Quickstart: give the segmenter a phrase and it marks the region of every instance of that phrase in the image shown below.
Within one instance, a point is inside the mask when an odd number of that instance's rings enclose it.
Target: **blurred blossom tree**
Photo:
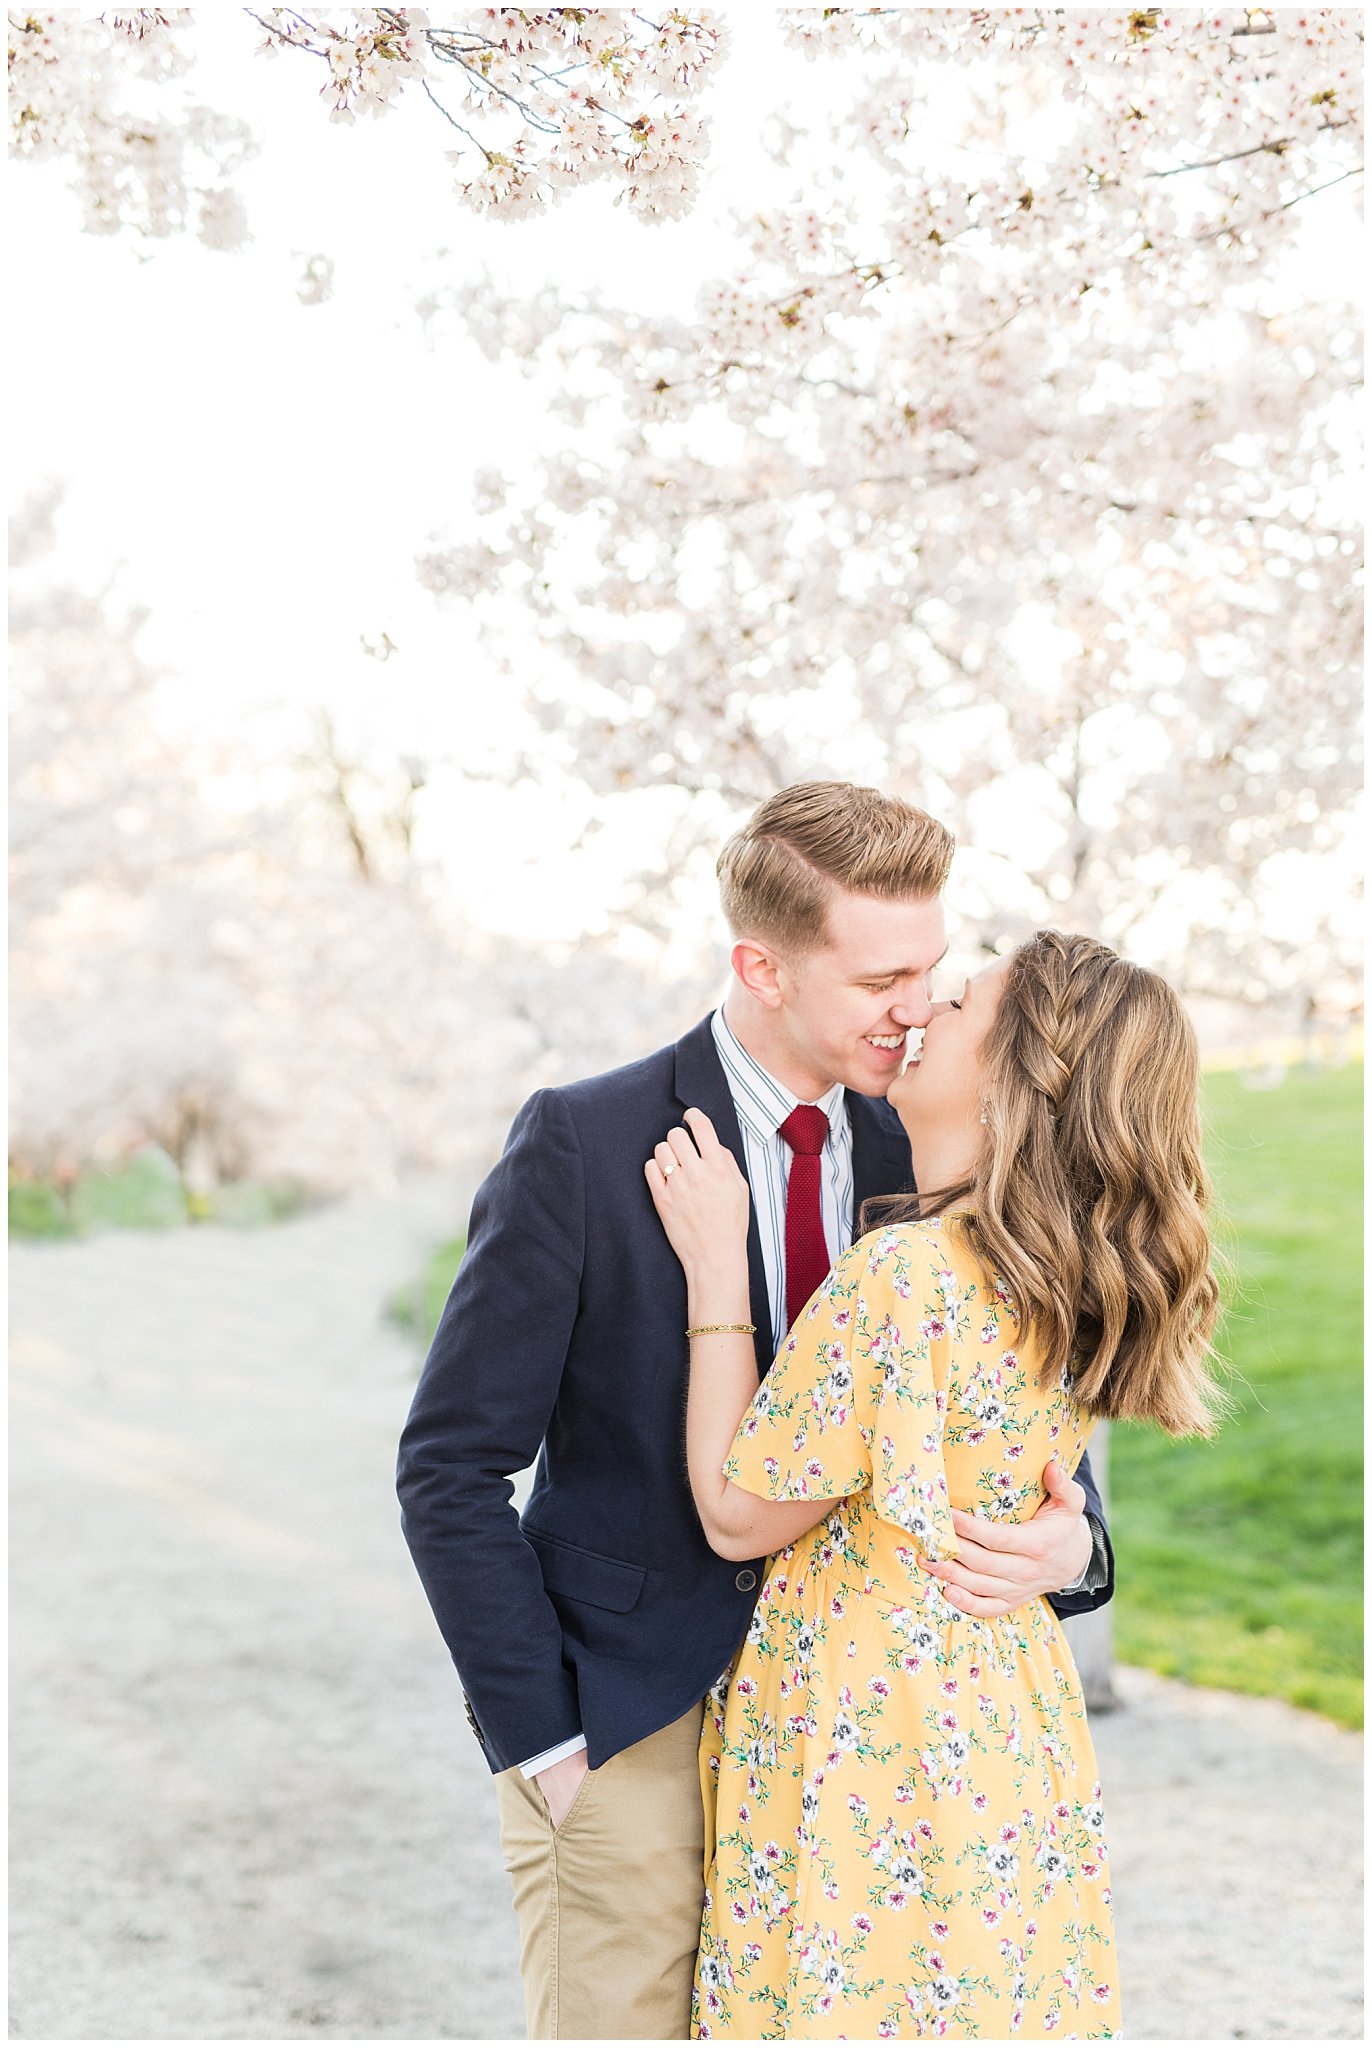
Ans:
[[[1361,16],[1345,12],[781,10],[789,41],[831,61],[823,112],[809,128],[778,124],[771,152],[797,179],[797,197],[738,224],[744,256],[686,321],[553,292],[503,301],[484,280],[431,295],[425,317],[453,310],[493,357],[511,356],[550,392],[538,458],[522,473],[483,476],[469,526],[422,556],[424,582],[487,620],[493,652],[513,677],[533,672],[550,754],[603,795],[659,783],[697,796],[701,837],[717,835],[720,815],[801,774],[855,774],[931,802],[979,847],[984,939],[1041,917],[1098,930],[1213,993],[1269,999],[1348,959],[1327,883],[1299,942],[1271,936],[1264,890],[1293,860],[1346,848],[1357,788],[1360,548],[1351,469],[1360,353],[1351,260],[1314,259],[1300,229],[1322,195],[1361,171]]]
[[[664,993],[641,969],[588,952],[537,961],[460,923],[413,846],[418,764],[361,765],[323,719],[290,765],[267,774],[247,745],[193,743],[176,732],[139,643],[140,621],[45,574],[56,492],[30,498],[12,524],[11,917],[12,1164],[22,1175],[67,1182],[91,1159],[112,1161],[141,1142],[155,1140],[176,1159],[192,1193],[207,1194],[220,1180],[288,1178],[324,1190],[387,1182],[401,1170],[485,1163],[529,1088],[587,1070],[652,1042]]]
[[[694,102],[727,37],[716,13],[667,11],[657,18],[631,10],[467,11],[435,20],[423,9],[245,9],[242,15],[260,29],[263,54],[310,59],[329,118],[343,123],[393,110],[403,94],[426,99],[447,124],[456,193],[472,209],[512,220],[554,203],[571,187],[606,179],[641,220],[677,218],[694,200],[709,134]],[[247,233],[246,217],[229,180],[252,146],[243,125],[170,93],[194,62],[196,9],[112,10],[97,16],[61,9],[9,15],[10,143],[21,155],[71,161],[88,230],[160,237],[192,226],[211,247],[238,248]]]
[[[230,250],[243,246],[247,219],[231,178],[254,151],[247,125],[192,100],[184,85],[194,60],[190,9],[124,11],[96,17],[73,7],[40,12],[10,11],[8,52],[10,145],[13,156],[70,163],[86,231],[106,235],[128,230],[150,240],[192,230],[209,247]]]
[[[237,842],[197,803],[194,768],[151,717],[157,679],[137,654],[138,619],[117,619],[101,600],[42,580],[42,558],[52,546],[56,490],[51,488],[27,502],[9,527],[12,574],[10,743],[12,1155],[32,1171],[67,1179],[80,1162],[126,1131],[157,1139],[184,1157],[208,1105],[229,1088],[231,1059],[224,1032],[232,1010],[229,974],[211,935],[216,902],[204,885]]]

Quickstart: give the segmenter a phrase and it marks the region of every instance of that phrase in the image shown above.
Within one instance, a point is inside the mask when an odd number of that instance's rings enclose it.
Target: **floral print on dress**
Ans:
[[[947,1601],[921,1561],[955,1552],[950,1505],[1000,1519],[1027,1520],[1042,1502],[1041,1471],[1053,1454],[1074,1468],[1090,1430],[1063,1375],[1045,1387],[1007,1288],[981,1268],[953,1217],[872,1232],[845,1254],[798,1321],[740,1426],[724,1470],[738,1484],[767,1499],[835,1501],[825,1520],[771,1561],[744,1646],[707,1701],[700,1761],[708,1815],[706,1897],[692,2031],[700,2039],[1115,2038],[1121,2025],[1100,1788],[1076,1672],[1055,1616],[1042,1598],[993,1620],[967,1616]]]

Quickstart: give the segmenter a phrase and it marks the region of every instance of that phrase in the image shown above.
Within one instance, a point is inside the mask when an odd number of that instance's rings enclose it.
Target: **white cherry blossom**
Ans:
[[[1303,224],[1320,206],[1344,210],[1361,166],[1361,16],[1349,13],[1108,14],[905,9],[781,12],[787,35],[830,71],[821,115],[782,126],[795,199],[737,224],[745,249],[685,321],[591,300],[499,302],[483,280],[445,298],[473,333],[558,389],[539,459],[509,478],[505,503],[424,552],[423,581],[486,617],[506,659],[544,675],[534,703],[554,745],[601,796],[656,783],[696,797],[702,839],[777,783],[820,771],[883,781],[947,814],[975,849],[966,887],[988,940],[1045,915],[1137,944],[1197,986],[1246,993],[1298,988],[1342,947],[1315,901],[1306,945],[1264,938],[1264,889],[1291,855],[1318,861],[1347,843],[1358,783],[1359,534],[1351,490],[1359,325],[1350,258],[1315,281]]]
[[[477,211],[511,219],[553,204],[578,185],[606,178],[639,219],[678,218],[694,200],[709,132],[695,102],[728,40],[722,20],[713,10],[652,15],[631,10],[471,10],[442,17],[415,8],[338,9],[246,8],[241,17],[258,29],[261,53],[297,64],[302,83],[312,76],[328,119],[343,124],[391,113],[405,100],[448,125],[457,196]],[[200,148],[224,183],[251,147],[240,124],[217,122],[172,89],[189,68],[194,48],[195,9],[137,10],[94,16],[64,9],[8,17],[12,148],[71,162],[89,230],[160,236],[195,225],[212,247],[225,247],[232,210],[223,196],[195,204],[209,173],[187,149],[198,120]]]
[[[24,158],[67,162],[87,232],[110,235],[126,229],[151,240],[193,231],[211,248],[241,247],[246,223],[231,181],[254,149],[247,125],[188,99],[184,86],[193,40],[192,9],[144,10],[94,17],[74,8],[9,14],[9,97],[11,152]]]

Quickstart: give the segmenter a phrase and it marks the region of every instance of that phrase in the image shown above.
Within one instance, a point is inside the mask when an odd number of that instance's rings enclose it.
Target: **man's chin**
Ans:
[[[851,1092],[875,1099],[885,1099],[898,1076],[898,1072],[885,1076],[873,1076],[869,1074],[845,1076],[844,1086]]]
[[[851,1070],[844,1084],[855,1092],[874,1098],[884,1098],[900,1076],[906,1063],[907,1049],[903,1043],[897,1048],[868,1048],[865,1041],[850,1064]]]

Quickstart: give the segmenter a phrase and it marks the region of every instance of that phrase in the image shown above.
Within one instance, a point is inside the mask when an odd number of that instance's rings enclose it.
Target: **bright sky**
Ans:
[[[450,134],[436,112],[409,98],[389,117],[344,129],[327,122],[307,58],[255,56],[256,30],[237,8],[199,9],[201,97],[250,121],[262,149],[240,180],[255,238],[243,255],[216,255],[183,237],[154,248],[83,235],[58,167],[11,170],[10,278],[23,280],[24,318],[12,327],[12,497],[45,473],[67,479],[61,563],[73,576],[150,610],[145,649],[177,674],[177,709],[209,731],[248,731],[266,748],[294,740],[307,707],[324,704],[358,746],[389,758],[410,750],[460,763],[471,748],[514,744],[518,709],[502,698],[464,621],[417,587],[413,556],[431,534],[457,528],[473,470],[523,453],[538,430],[523,382],[454,338],[430,348],[412,309],[421,284],[488,271],[515,290],[559,283],[634,295],[639,305],[689,312],[698,284],[721,269],[722,220],[743,193],[757,205],[784,179],[759,146],[766,112],[784,103],[813,104],[824,72],[782,49],[771,9],[730,9],[734,49],[714,91],[715,149],[702,202],[688,221],[643,228],[599,191],[575,195],[545,220],[508,226],[469,216],[451,196]],[[432,804],[455,887],[479,921],[529,936],[571,936],[636,859],[634,806],[582,852],[566,855],[587,813],[540,790],[453,785],[453,801]],[[337,263],[333,300],[302,308],[294,288],[302,257],[317,251]],[[382,666],[360,650],[386,631],[400,652]]]

